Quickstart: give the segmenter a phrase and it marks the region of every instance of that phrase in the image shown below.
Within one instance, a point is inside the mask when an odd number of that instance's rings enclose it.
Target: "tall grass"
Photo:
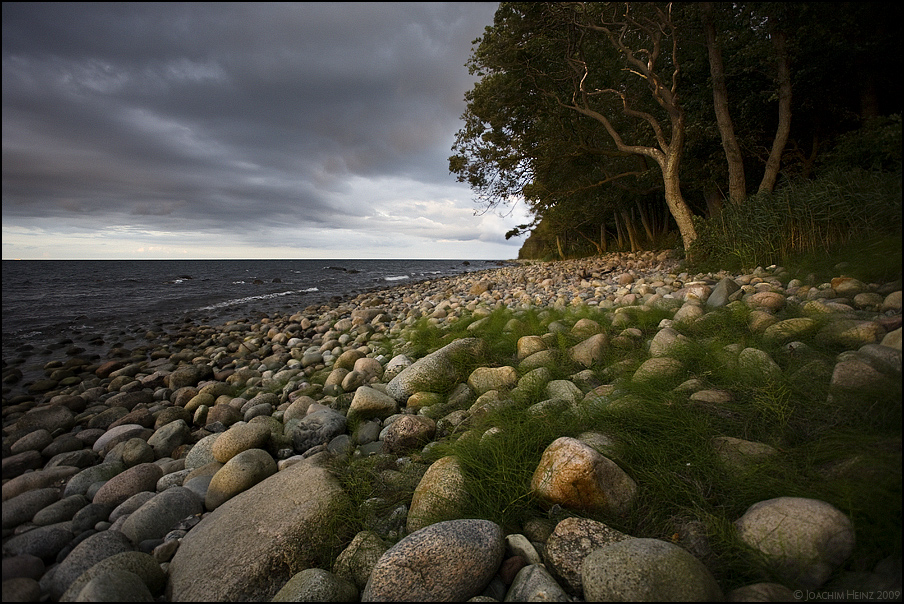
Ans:
[[[793,352],[749,330],[750,309],[743,302],[712,310],[694,324],[674,326],[688,339],[670,353],[686,367],[686,378],[698,379],[705,388],[731,392],[731,401],[717,403],[695,402],[668,382],[635,383],[621,366],[635,367],[650,356],[644,345],[611,347],[605,357],[590,370],[614,391],[596,404],[581,404],[566,412],[538,417],[524,411],[545,398],[540,390],[486,415],[472,418],[465,429],[445,437],[428,453],[411,453],[412,461],[424,467],[436,458],[454,454],[461,464],[470,498],[466,516],[493,520],[510,532],[520,532],[531,519],[549,517],[550,511],[530,492],[530,481],[545,448],[557,438],[592,431],[606,435],[613,444],[604,452],[638,483],[637,501],[626,516],[583,514],[633,536],[675,540],[682,526],[699,526],[712,550],[706,561],[724,590],[768,578],[769,570],[760,558],[738,543],[732,524],[755,502],[786,496],[815,498],[831,503],[852,519],[857,531],[857,548],[847,570],[868,571],[884,557],[901,555],[901,386],[829,395],[829,381],[840,349],[822,345],[815,336],[800,336],[805,346]],[[568,330],[579,318],[595,319],[612,340],[626,327],[639,328],[648,342],[670,312],[661,309],[620,311],[629,321],[613,321],[616,313],[590,307],[519,310],[498,309],[487,314],[466,315],[445,326],[422,319],[409,326],[404,334],[424,355],[459,337],[480,337],[489,345],[485,366],[517,365],[516,342],[523,335],[540,335],[561,352],[575,343]],[[360,510],[372,510],[375,501],[387,512],[410,500],[414,482],[400,487],[386,484],[384,470],[395,466],[382,456],[378,459],[350,457],[335,468],[353,502],[345,521],[361,531],[372,519]],[[739,469],[722,462],[712,438],[725,436],[760,442],[774,447],[779,453]],[[766,351],[781,369],[781,377],[763,381],[731,360],[746,346]],[[565,380],[581,369],[564,362],[549,373]],[[775,317],[782,320],[800,314],[800,308],[790,304]]]
[[[738,206],[728,205],[716,216],[707,221],[696,219],[698,237],[690,255],[703,267],[736,270],[787,262],[796,255],[826,255],[839,248],[862,241],[874,241],[878,238],[892,237],[900,241],[901,229],[902,191],[900,174],[858,171],[833,171],[816,180],[791,182],[774,192],[754,195]]]

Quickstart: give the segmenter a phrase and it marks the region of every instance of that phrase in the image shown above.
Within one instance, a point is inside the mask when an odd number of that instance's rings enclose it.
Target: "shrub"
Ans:
[[[751,196],[740,206],[726,206],[719,215],[707,221],[695,219],[698,236],[691,255],[702,266],[734,270],[787,262],[792,256],[817,253],[822,254],[859,240],[874,240],[878,237],[901,237],[901,179],[899,174],[860,171],[832,172],[814,181],[794,181],[773,193],[763,193]]]

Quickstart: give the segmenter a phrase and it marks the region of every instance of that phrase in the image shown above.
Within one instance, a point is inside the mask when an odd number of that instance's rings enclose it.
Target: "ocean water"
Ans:
[[[26,351],[53,349],[72,341],[79,344],[100,337],[108,344],[119,335],[141,333],[154,326],[192,321],[218,324],[228,320],[255,317],[276,312],[291,314],[313,304],[322,304],[335,297],[342,297],[401,284],[496,267],[496,261],[426,260],[237,260],[81,261],[2,261],[2,308],[3,360],[8,360]]]

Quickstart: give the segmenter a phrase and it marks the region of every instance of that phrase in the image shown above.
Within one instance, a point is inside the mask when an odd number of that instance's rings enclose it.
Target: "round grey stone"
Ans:
[[[277,472],[276,463],[270,454],[261,449],[248,449],[232,457],[211,479],[205,498],[205,507],[209,510],[213,510],[234,496],[248,489]]]
[[[362,601],[464,601],[481,593],[499,569],[505,549],[505,541],[501,527],[487,520],[465,519],[441,522],[428,526],[405,537],[383,555],[375,566],[362,596]]]
[[[136,493],[143,491],[155,491],[157,482],[163,474],[161,468],[153,463],[144,463],[133,467],[115,476],[109,480],[98,490],[93,499],[92,503],[103,503],[117,505],[123,502]]]
[[[325,570],[317,568],[310,568],[302,571],[293,576],[272,599],[273,602],[352,602],[358,599],[358,590],[352,583]]]
[[[157,562],[150,554],[134,551],[125,551],[107,557],[92,566],[75,579],[59,599],[62,602],[76,601],[85,586],[97,577],[103,576],[113,572],[128,572],[138,577],[152,595],[158,594],[163,591],[166,583],[166,576]],[[120,601],[116,599],[107,601]],[[130,582],[135,581],[129,578]]]
[[[30,490],[4,501],[2,507],[2,529],[11,529],[21,524],[31,521],[34,516],[44,508],[59,500],[59,489],[49,487],[45,488]]]
[[[122,532],[135,544],[146,540],[163,538],[179,520],[203,512],[203,505],[199,497],[189,489],[182,487],[171,487],[155,496],[131,514],[126,519],[121,528]]]
[[[581,569],[584,597],[588,601],[723,601],[722,593],[714,578],[701,562],[681,547],[661,540],[644,538],[621,541],[595,550],[584,559]]]
[[[55,599],[59,599],[62,595],[80,575],[102,560],[118,553],[130,551],[134,549],[126,537],[118,531],[103,531],[90,536],[76,546],[55,570],[50,585],[51,596]]]
[[[32,520],[36,525],[49,525],[70,520],[74,517],[77,512],[90,503],[88,499],[84,495],[76,494],[56,502],[46,507],[35,514]]]
[[[112,569],[102,574],[98,574],[88,581],[81,590],[75,600],[77,602],[153,602],[154,598],[140,577],[131,572],[116,569]]]
[[[755,503],[735,523],[740,539],[766,556],[785,584],[814,590],[822,585],[836,568],[842,564],[853,551],[855,540],[853,525],[848,517],[835,507],[820,500],[792,497],[782,497]]]

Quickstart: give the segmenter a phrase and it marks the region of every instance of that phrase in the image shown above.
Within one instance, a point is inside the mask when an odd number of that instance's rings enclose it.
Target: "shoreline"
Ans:
[[[292,576],[235,580],[257,572],[237,560],[247,551],[266,557],[256,530],[290,536],[310,519],[289,521],[279,493],[304,474],[314,481],[293,497],[316,498],[335,480],[321,473],[341,456],[384,463],[384,481],[401,481],[408,503],[374,519],[384,549],[436,524],[419,527],[428,494],[446,479],[435,477],[428,450],[440,440],[462,437],[469,422],[502,405],[561,418],[576,410],[623,404],[617,383],[624,371],[635,381],[681,334],[727,307],[742,308],[758,338],[777,326],[813,316],[798,337],[811,339],[814,329],[834,347],[847,351],[818,372],[838,388],[840,379],[881,381],[896,375],[900,384],[901,283],[865,284],[843,277],[829,283],[802,284],[776,266],[741,275],[676,273],[678,263],[669,252],[638,252],[545,263],[533,261],[380,288],[292,311],[210,325],[198,318],[166,332],[136,334],[96,360],[63,353],[44,364],[47,381],[38,385],[4,380],[4,556],[40,560],[39,570],[20,577],[32,596],[60,600],[90,567],[102,540],[124,540],[113,557],[133,552],[163,575],[143,588],[174,600],[193,596],[217,600],[239,592],[258,600]],[[488,357],[483,332],[494,311],[504,309],[516,320],[520,313],[548,311],[571,318],[540,325],[541,331],[518,339],[517,357]],[[517,527],[532,544],[519,568],[532,568],[534,559],[557,572],[550,585],[580,596],[580,581],[569,573],[577,553],[555,557],[555,524]],[[680,385],[703,410],[727,393],[694,379]],[[255,459],[244,471],[262,472],[252,484],[225,483],[231,464],[248,454]],[[747,348],[767,375],[792,370],[799,363]],[[420,328],[459,334],[439,350],[410,339]],[[203,560],[213,538],[239,542],[218,561]],[[694,544],[700,536],[682,524],[676,544],[707,560]],[[311,556],[279,538],[280,555]],[[510,577],[492,593],[500,600],[519,583]],[[772,355],[806,351],[790,340]],[[102,504],[108,506],[88,525],[82,515]],[[586,442],[603,451],[602,436],[577,435]],[[604,532],[596,523],[583,538],[596,542]],[[323,504],[345,497],[338,482]],[[237,438],[243,443],[229,456],[221,449]],[[238,529],[245,524],[257,527],[245,542]],[[161,519],[162,499],[177,518]],[[643,489],[644,473],[637,466],[630,471]],[[834,325],[857,326],[856,333],[834,331]],[[340,573],[360,593],[365,586]],[[669,317],[647,325],[643,316]],[[420,371],[418,386],[403,385]],[[605,366],[610,350],[620,362]],[[872,562],[867,570],[885,576]],[[552,507],[569,507],[568,497]],[[267,491],[269,502],[254,499]]]

